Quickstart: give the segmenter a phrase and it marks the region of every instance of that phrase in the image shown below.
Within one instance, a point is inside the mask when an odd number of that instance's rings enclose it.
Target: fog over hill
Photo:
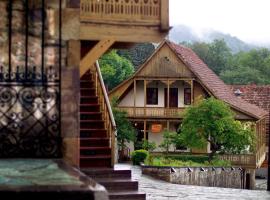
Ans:
[[[224,40],[231,49],[233,53],[236,53],[240,51],[248,51],[254,48],[264,47],[269,48],[270,48],[270,44],[253,44],[245,42],[236,37],[232,36],[229,34],[221,33],[223,32],[207,29],[209,30],[203,30],[197,31],[193,29],[190,27],[183,25],[175,25],[171,30],[169,34],[169,39],[177,43],[186,42],[192,43],[195,42],[207,42],[207,43],[211,42],[215,39],[224,39]]]

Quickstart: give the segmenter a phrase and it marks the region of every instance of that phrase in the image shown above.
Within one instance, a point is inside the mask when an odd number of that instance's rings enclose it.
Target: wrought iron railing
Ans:
[[[36,53],[35,61],[39,59],[39,64],[34,66],[30,60],[31,54],[30,44],[33,37],[30,33],[30,23],[34,17],[27,0],[25,1],[11,1],[7,1],[7,24],[8,38],[6,46],[8,47],[6,52],[2,52],[2,59],[7,54],[7,61],[3,63],[1,58],[0,76],[0,157],[11,158],[17,157],[30,158],[38,157],[41,158],[57,158],[61,156],[61,89],[61,47],[61,6],[62,0],[59,0],[59,41],[55,40],[55,46],[58,51],[58,59],[53,66],[49,66],[45,59],[45,51],[46,33],[45,26],[47,18],[45,14],[46,4],[45,0],[40,1],[39,10],[41,14],[37,23],[40,30],[36,32],[35,40],[35,44],[40,43],[40,51]],[[19,30],[14,21],[15,16],[18,19],[21,15],[23,24]],[[18,51],[17,47],[18,43],[25,45]],[[13,40],[14,34],[20,35],[15,41]],[[16,60],[20,60],[18,64]]]

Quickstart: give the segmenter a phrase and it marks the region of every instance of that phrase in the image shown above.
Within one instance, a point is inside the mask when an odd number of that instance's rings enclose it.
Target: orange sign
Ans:
[[[154,133],[160,133],[162,130],[162,124],[152,124],[151,127],[151,132]]]

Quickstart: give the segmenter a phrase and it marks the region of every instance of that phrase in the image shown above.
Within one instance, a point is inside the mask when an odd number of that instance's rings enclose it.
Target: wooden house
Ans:
[[[119,98],[118,109],[128,112],[128,118],[138,130],[138,140],[146,139],[160,144],[163,138],[161,133],[165,129],[175,131],[181,122],[183,111],[188,107],[199,101],[200,98],[204,98],[212,96],[227,103],[235,114],[235,119],[244,122],[252,122],[256,128],[257,142],[257,147],[255,152],[243,155],[223,155],[222,159],[228,159],[234,164],[242,167],[255,168],[260,167],[265,157],[265,119],[267,112],[235,96],[230,89],[192,50],[183,46],[175,44],[169,41],[165,40],[159,46],[146,62],[139,68],[133,76],[120,84],[109,93],[110,99],[115,96]],[[175,148],[170,151],[190,151],[193,153],[209,153],[211,147],[208,145],[207,149],[186,149],[182,147]]]

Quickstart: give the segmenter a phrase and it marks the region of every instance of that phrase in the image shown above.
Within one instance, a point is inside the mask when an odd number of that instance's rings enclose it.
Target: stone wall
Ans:
[[[142,166],[142,173],[171,183],[186,185],[194,185],[212,187],[236,188],[242,189],[245,188],[245,171],[241,169],[235,168],[190,168],[182,167],[184,168],[170,167],[160,167],[146,166]]]

